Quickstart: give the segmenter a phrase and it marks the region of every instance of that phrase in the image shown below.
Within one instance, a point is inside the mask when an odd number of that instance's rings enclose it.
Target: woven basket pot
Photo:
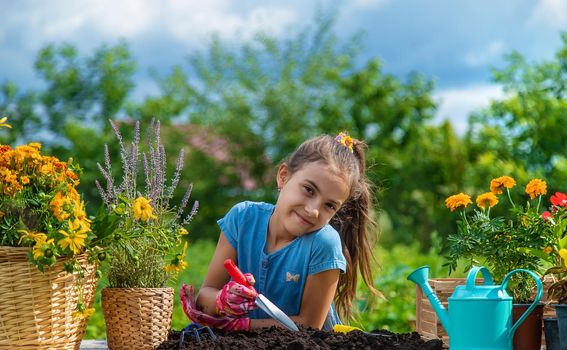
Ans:
[[[154,349],[167,338],[172,316],[174,288],[103,288],[102,293],[102,304],[106,325],[106,330],[108,347],[112,350],[129,349]]]
[[[0,246],[0,349],[78,349],[86,328],[86,320],[71,315],[75,311],[78,298],[77,281],[78,277],[76,273],[71,274],[64,271],[64,259],[58,260],[54,266],[45,269],[44,274],[28,261],[27,255],[31,248]],[[96,271],[96,264],[88,264],[86,255],[78,257],[79,261],[86,271],[81,286],[85,305],[90,307],[93,302],[97,284]]]

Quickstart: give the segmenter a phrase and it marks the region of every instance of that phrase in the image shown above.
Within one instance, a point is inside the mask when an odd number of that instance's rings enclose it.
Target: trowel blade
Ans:
[[[258,294],[258,295],[255,301],[256,305],[265,312],[271,317],[279,322],[286,328],[292,331],[297,331],[299,330],[297,326],[287,315],[268,299],[262,294]]]

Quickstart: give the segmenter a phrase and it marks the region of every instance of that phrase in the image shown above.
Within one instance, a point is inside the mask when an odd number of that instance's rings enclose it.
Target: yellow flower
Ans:
[[[7,117],[5,117],[0,119],[0,127],[3,127],[12,128],[12,126],[6,123],[7,119]]]
[[[54,239],[46,240],[44,238],[40,240],[37,240],[35,245],[33,246],[32,251],[35,260],[38,260],[44,256],[45,249],[50,247],[54,243]]]
[[[185,235],[187,235],[189,233],[185,228],[181,228],[178,230],[178,234],[182,236]]]
[[[547,187],[545,181],[536,178],[536,179],[531,180],[526,187],[525,192],[529,195],[531,200],[535,199],[537,196],[541,196],[546,194]]]
[[[69,247],[74,254],[78,254],[85,245],[85,239],[87,238],[87,234],[83,230],[83,229],[79,220],[75,220],[75,222],[69,222],[69,228],[68,232],[59,229],[59,233],[65,236],[57,242],[63,250]]]
[[[567,266],[567,249],[560,249],[559,252],[559,254],[563,260],[563,261],[565,265],[566,268]]]
[[[491,207],[495,206],[498,202],[498,198],[496,196],[493,192],[487,192],[480,195],[476,197],[476,203],[479,208],[486,209],[487,207]]]
[[[511,177],[507,176],[502,176],[491,180],[490,187],[490,191],[495,194],[502,194],[502,187],[508,188],[509,189],[515,186],[516,184],[515,180]]]
[[[336,139],[339,143],[346,147],[352,152],[353,152],[353,139],[345,133],[344,132],[340,132]]]
[[[143,197],[139,197],[134,200],[133,204],[134,218],[137,220],[147,221],[150,219],[158,219],[153,213],[153,209],[150,204],[150,200]]]
[[[553,252],[553,248],[550,246],[548,246],[544,248],[543,251],[546,254],[551,254],[549,253]]]
[[[170,272],[175,271],[176,273],[181,271],[185,269],[188,265],[186,261],[185,260],[186,251],[188,246],[188,242],[185,242],[183,250],[181,254],[179,254],[167,265],[165,267],[166,272]]]
[[[462,193],[458,193],[460,194],[453,195],[449,197],[445,200],[446,207],[453,211],[459,207],[466,207],[467,205],[472,203],[471,198],[469,195]]]
[[[85,319],[89,317],[94,313],[95,309],[93,308],[79,308],[79,309],[73,312],[71,316],[76,317],[80,319]]]
[[[30,180],[29,181],[29,177],[25,176],[21,176],[20,179],[21,183],[25,185],[28,184],[29,184]]]
[[[57,219],[57,220],[61,222],[67,219],[71,215],[66,211],[67,207],[71,202],[69,198],[65,196],[60,192],[57,193],[52,200],[49,205],[50,209],[53,214]]]

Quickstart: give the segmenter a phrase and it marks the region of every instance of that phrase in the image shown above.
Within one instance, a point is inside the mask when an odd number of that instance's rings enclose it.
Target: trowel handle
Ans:
[[[226,259],[224,263],[224,266],[226,270],[233,280],[238,283],[246,286],[250,286],[245,276],[244,275],[231,259]]]

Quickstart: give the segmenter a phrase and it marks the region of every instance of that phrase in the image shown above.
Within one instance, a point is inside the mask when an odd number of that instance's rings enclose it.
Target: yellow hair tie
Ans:
[[[348,148],[351,153],[353,153],[353,139],[345,133],[344,132],[340,132],[335,138],[335,141],[339,142],[342,145]]]

